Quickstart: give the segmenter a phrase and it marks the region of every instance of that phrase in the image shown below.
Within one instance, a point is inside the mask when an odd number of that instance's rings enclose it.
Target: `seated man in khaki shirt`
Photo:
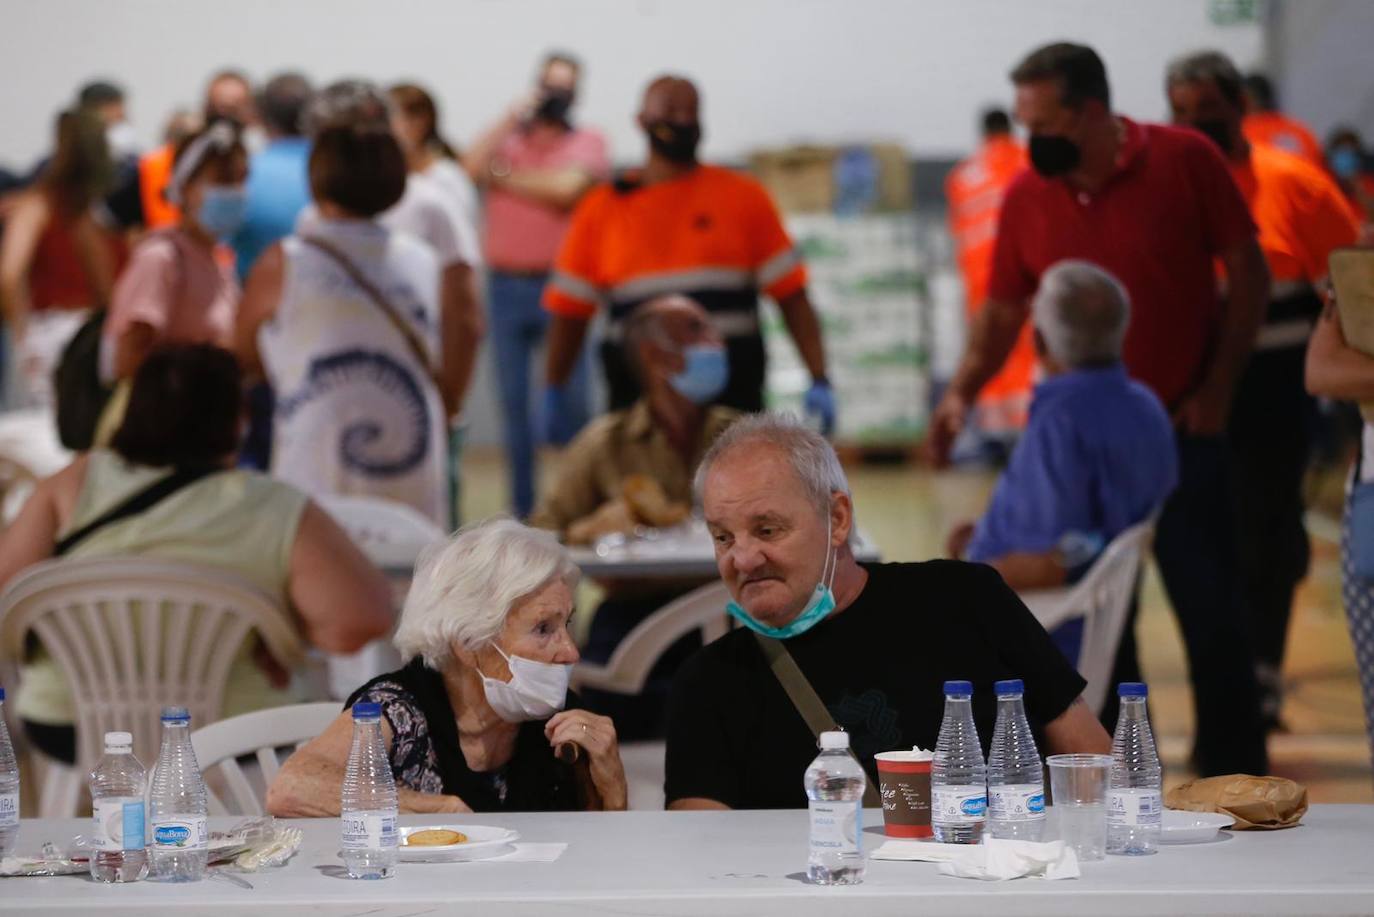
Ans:
[[[588,543],[609,531],[628,529],[634,522],[668,524],[687,515],[692,503],[692,477],[700,458],[739,413],[710,403],[724,389],[729,373],[722,339],[704,308],[685,296],[670,295],[643,303],[625,324],[625,347],[645,394],[628,409],[603,415],[585,427],[562,455],[553,482],[532,513],[530,524],[558,531],[565,541]],[[602,583],[607,597],[597,609],[583,658],[604,663],[621,638],[639,621],[700,582],[620,580]],[[638,698],[617,698],[588,690],[583,698],[590,707],[615,718],[620,738],[662,736],[662,713],[673,671],[701,641],[691,636],[672,648],[654,669],[644,692]],[[643,477],[653,482],[662,491],[646,500],[640,492],[647,489]],[[628,479],[632,498],[625,499]],[[662,519],[644,518],[646,511]]]

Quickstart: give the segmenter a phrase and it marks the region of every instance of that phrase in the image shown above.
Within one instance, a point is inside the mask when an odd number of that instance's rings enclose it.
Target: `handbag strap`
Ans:
[[[797,711],[802,717],[818,742],[822,732],[838,729],[829,711],[790,653],[782,642],[754,631],[754,635],[772,671]],[[881,799],[872,780],[866,780],[862,804],[867,808],[881,808]]]
[[[62,556],[100,529],[146,510],[188,485],[222,469],[212,466],[192,466],[178,469],[137,492],[105,513],[56,542],[53,553],[54,557]]]
[[[301,239],[330,258],[377,307],[387,318],[401,335],[419,363],[432,377],[436,375],[427,349],[417,333],[385,296],[338,247],[319,237],[303,235]]]

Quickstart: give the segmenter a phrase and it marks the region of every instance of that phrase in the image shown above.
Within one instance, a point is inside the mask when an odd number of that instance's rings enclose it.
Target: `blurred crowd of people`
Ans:
[[[1104,751],[1107,735],[1081,700],[1082,621],[1047,635],[1010,591],[1074,585],[1133,527],[1153,526],[1156,557],[1188,651],[1198,726],[1193,762],[1202,774],[1265,773],[1294,591],[1309,565],[1302,490],[1319,396],[1374,397],[1374,363],[1346,344],[1325,291],[1329,254],[1367,239],[1374,174],[1358,132],[1338,128],[1324,147],[1277,107],[1272,85],[1212,51],[1179,58],[1161,74],[1173,125],[1143,124],[1114,110],[1106,66],[1091,48],[1062,42],[1033,51],[1011,71],[1016,113],[987,112],[982,148],[949,175],[950,224],[968,297],[970,342],[932,417],[928,448],[942,464],[968,424],[1006,438],[1010,459],[984,516],[949,533],[949,556],[989,565],[866,565],[853,558],[854,505],[828,436],[838,410],[804,263],[767,191],[748,175],[700,161],[701,97],[690,79],[668,74],[648,82],[636,117],[646,148],[637,167],[614,173],[604,137],[575,119],[582,63],[561,51],[539,61],[532,86],[494,124],[460,148],[445,133],[436,99],[423,86],[348,79],[317,87],[295,72],[256,85],[236,70],[214,74],[197,111],[174,112],[156,149],[136,150],[118,86],[91,82],[56,120],[54,150],[0,198],[0,286],[9,405],[51,410],[74,464],[43,484],[0,540],[0,586],[32,562],[69,553],[138,553],[229,565],[282,599],[304,644],[349,653],[392,628],[386,585],[316,502],[340,494],[402,502],[447,531],[457,528],[464,409],[483,342],[492,346],[514,516],[574,544],[703,512],[739,630],[704,650],[685,640],[651,673],[640,708],[589,697],[601,715],[561,710],[560,672],[583,655],[604,662],[626,631],[695,583],[610,582],[585,647],[567,631],[575,574],[557,542],[511,521],[466,528],[420,571],[396,637],[408,664],[354,694],[385,705],[392,762],[415,810],[461,811],[466,804],[566,807],[577,794],[555,780],[547,747],[575,734],[588,744],[600,805],[624,806],[619,735],[668,735],[668,801],[680,808],[793,805],[811,745],[748,631],[788,646],[857,750],[933,743],[941,678],[967,678],[970,664],[921,647],[933,629],[976,650],[978,682],[1025,676],[1035,726],[1055,750]],[[803,425],[766,416],[759,296],[774,300],[810,378]],[[349,725],[343,718],[289,766],[273,800],[278,812],[315,815],[334,805]],[[31,645],[17,708],[36,745],[70,760],[72,709],[51,659]],[[1374,723],[1374,598],[1368,583],[1347,569],[1347,606]],[[246,642],[230,702],[262,706],[285,683],[284,663]],[[1132,602],[1112,681],[1139,681]],[[567,446],[557,475],[536,488],[539,445]],[[525,785],[487,776],[533,744]],[[600,370],[610,398],[604,413],[590,404],[590,376]],[[779,754],[799,779],[778,780]]]

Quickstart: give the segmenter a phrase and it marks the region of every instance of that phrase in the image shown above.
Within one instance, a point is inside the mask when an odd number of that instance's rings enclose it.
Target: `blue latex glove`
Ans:
[[[828,438],[833,434],[836,417],[836,404],[833,389],[827,381],[820,380],[813,382],[804,399],[804,409],[808,418],[818,420],[820,432]]]
[[[575,413],[569,401],[568,392],[564,386],[548,385],[545,390],[542,414],[540,421],[540,429],[541,437],[546,443],[559,446],[566,445],[577,433]]]

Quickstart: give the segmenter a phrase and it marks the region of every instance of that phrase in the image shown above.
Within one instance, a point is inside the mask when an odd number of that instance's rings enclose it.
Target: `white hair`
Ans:
[[[1033,320],[1051,356],[1069,368],[1119,361],[1130,316],[1129,295],[1117,278],[1097,265],[1081,260],[1062,260],[1044,271],[1032,304]]]
[[[495,641],[508,614],[519,601],[559,579],[574,587],[579,577],[578,570],[552,533],[526,526],[510,518],[498,517],[464,527],[444,543],[433,545],[422,553],[392,642],[405,660],[420,654],[429,668],[440,669],[450,654],[454,642],[473,652]]]
[[[738,449],[763,445],[777,448],[786,456],[796,476],[821,515],[829,517],[834,492],[850,493],[849,483],[838,457],[830,443],[817,432],[808,428],[794,415],[783,413],[760,413],[741,417],[720,434],[702,459],[695,476],[694,486],[697,502],[701,501],[705,482],[711,468],[724,456]]]

